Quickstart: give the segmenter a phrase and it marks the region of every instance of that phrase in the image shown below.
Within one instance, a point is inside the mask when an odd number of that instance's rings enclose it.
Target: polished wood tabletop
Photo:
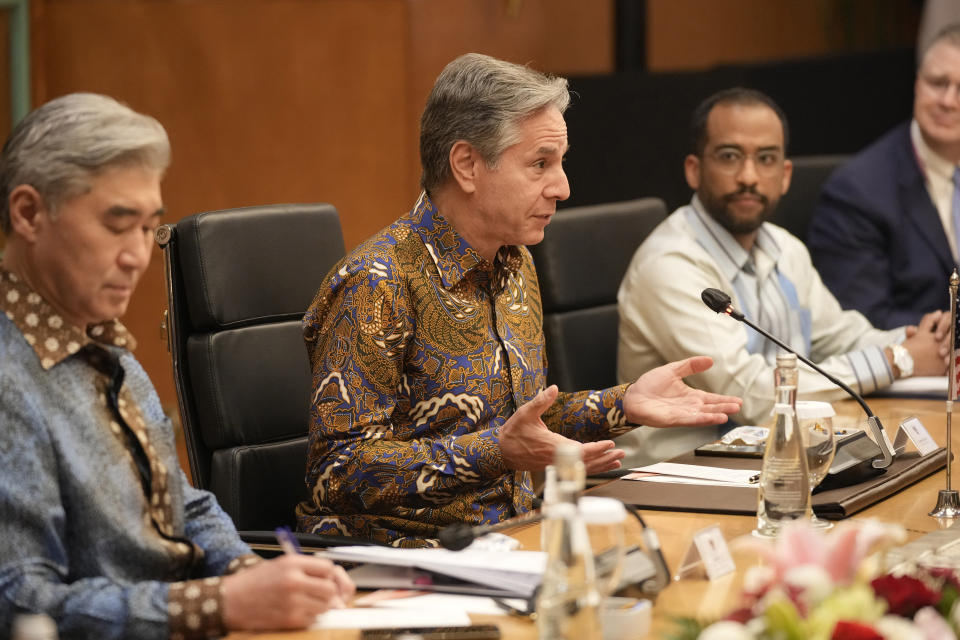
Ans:
[[[699,575],[673,581],[655,600],[653,626],[649,637],[657,638],[673,627],[672,619],[678,615],[712,619],[722,616],[736,605],[743,574],[746,568],[760,560],[743,552],[734,551],[737,571],[712,582]],[[646,522],[656,531],[669,567],[675,572],[692,540],[693,532],[717,524],[727,541],[749,534],[756,524],[755,517],[747,516],[659,511],[643,511]],[[945,471],[941,470],[855,515],[851,519],[872,518],[903,524],[911,540],[952,523],[931,518],[928,513],[936,504],[939,490],[945,488]],[[912,416],[918,417],[939,445],[944,445],[946,440],[946,415],[944,401],[892,398],[869,399],[870,406],[882,421],[892,441],[900,420]],[[357,630],[328,630],[285,633],[235,633],[228,636],[231,640],[247,638],[287,640],[355,640],[360,637]],[[475,622],[491,622],[498,625],[504,638],[536,639],[536,626],[524,619],[507,616],[471,616]],[[508,532],[520,541],[523,549],[539,549],[539,526],[528,525]],[[863,413],[855,403],[847,401],[833,404],[838,414],[837,423],[864,420]],[[954,452],[960,450],[960,412],[952,434]],[[631,521],[628,525],[628,538],[640,542],[640,527]],[[957,474],[953,473],[953,488],[957,488]]]

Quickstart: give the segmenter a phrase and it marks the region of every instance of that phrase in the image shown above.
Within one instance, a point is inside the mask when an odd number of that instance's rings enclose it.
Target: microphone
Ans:
[[[454,551],[459,551],[470,545],[475,539],[487,534],[520,525],[536,523],[544,518],[542,511],[530,511],[523,515],[494,524],[473,526],[463,522],[459,522],[448,525],[441,529],[438,536],[440,544],[446,549]]]
[[[637,507],[625,503],[624,506],[631,515],[638,520],[641,527],[641,536],[647,551],[635,546],[625,549],[622,571],[616,591],[632,585],[639,585],[642,592],[648,596],[655,595],[670,583],[670,571],[660,546],[658,537],[653,529],[647,525]],[[474,526],[461,522],[450,524],[441,529],[438,535],[441,546],[452,551],[459,551],[470,545],[473,540],[486,534],[517,526],[535,523],[544,520],[545,514],[541,511],[531,511],[519,516],[495,524]],[[534,508],[538,508],[543,501],[534,498]]]
[[[860,395],[847,385],[783,342],[749,320],[733,307],[730,296],[717,288],[705,288],[701,294],[701,299],[707,307],[718,313],[727,315],[745,324],[786,351],[795,355],[801,361],[839,387],[858,402],[868,417],[867,421],[876,442],[871,442],[862,431],[860,436],[838,440],[835,458],[829,472],[832,476],[859,467],[869,460],[873,469],[884,469],[890,466],[894,456],[890,442],[880,421]]]

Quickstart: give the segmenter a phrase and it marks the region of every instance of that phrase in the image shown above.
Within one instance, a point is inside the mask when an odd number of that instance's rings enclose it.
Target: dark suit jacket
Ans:
[[[911,143],[908,122],[893,129],[834,172],[824,185],[809,231],[808,244],[816,267],[825,283],[844,308],[854,308],[865,314],[875,326],[888,329],[908,324],[916,324],[924,313],[949,307],[948,282],[954,263],[942,223],[928,192]]]

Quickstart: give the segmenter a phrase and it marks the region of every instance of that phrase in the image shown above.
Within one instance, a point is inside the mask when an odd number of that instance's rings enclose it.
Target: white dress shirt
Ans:
[[[773,370],[778,349],[745,325],[708,309],[700,299],[701,290],[712,286],[730,294],[735,308],[864,395],[894,381],[882,347],[903,340],[904,330],[883,331],[873,328],[860,312],[843,310],[818,277],[804,243],[781,228],[766,222],[760,229],[754,247],[749,253],[705,211],[695,196],[690,206],[681,207],[656,228],[636,252],[618,292],[619,316],[618,379],[628,381],[657,366],[694,355],[711,355],[714,367],[687,380],[696,388],[743,397],[742,411],[732,419],[743,424],[757,424],[768,420],[774,401]],[[625,466],[635,466],[665,459],[717,438],[717,427],[662,429],[642,427],[616,440],[629,451]],[[832,401],[847,395],[822,376],[800,363],[798,398]]]
[[[925,142],[920,131],[917,121],[913,120],[910,126],[910,135],[920,168],[925,178],[925,185],[942,223],[954,260],[958,261],[958,250],[953,218],[952,204],[954,192],[953,173],[956,167],[949,161],[936,154]]]

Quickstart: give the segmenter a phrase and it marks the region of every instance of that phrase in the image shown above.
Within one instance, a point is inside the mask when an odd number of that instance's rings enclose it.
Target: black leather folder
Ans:
[[[620,479],[588,490],[590,495],[612,497],[644,509],[748,515],[756,514],[758,497],[756,488],[689,485]],[[813,509],[820,518],[843,519],[934,473],[946,465],[947,451],[942,447],[922,457],[916,451],[899,455],[882,474],[859,483],[844,487],[816,491],[813,495]],[[761,459],[697,456],[690,452],[670,460],[670,462],[738,469],[760,469]]]

